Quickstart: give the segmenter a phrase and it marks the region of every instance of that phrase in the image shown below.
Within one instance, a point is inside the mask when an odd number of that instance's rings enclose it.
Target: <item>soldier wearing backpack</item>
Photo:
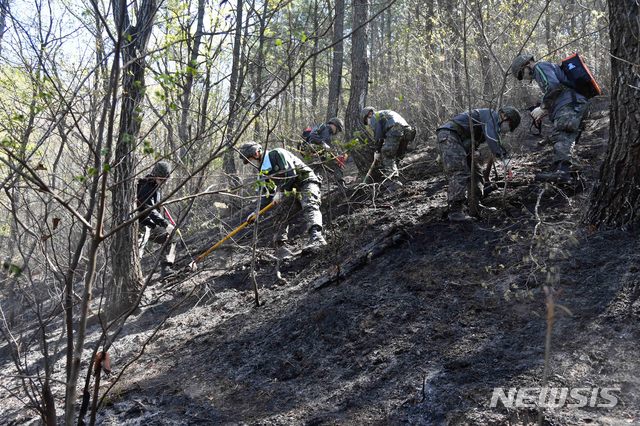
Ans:
[[[330,119],[325,123],[319,126],[305,129],[302,135],[302,142],[299,148],[306,160],[310,160],[312,169],[320,176],[324,176],[329,171],[340,187],[346,187],[343,174],[344,162],[344,155],[338,156],[333,142],[337,134],[344,131],[344,124],[340,118],[335,117]]]
[[[553,120],[553,130],[551,138],[554,147],[553,164],[551,172],[537,174],[536,179],[568,183],[572,182],[571,168],[573,161],[573,148],[581,130],[582,121],[588,105],[587,98],[577,91],[575,85],[567,76],[560,66],[549,62],[541,61],[536,62],[531,54],[520,54],[513,60],[510,70],[517,80],[536,81],[543,93],[540,107],[535,108],[531,113],[532,119],[539,123],[542,118],[548,115]]]

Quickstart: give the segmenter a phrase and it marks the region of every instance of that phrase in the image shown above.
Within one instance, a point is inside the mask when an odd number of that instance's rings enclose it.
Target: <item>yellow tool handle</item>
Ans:
[[[198,256],[194,261],[194,263],[199,262],[205,258],[213,251],[222,245],[226,241],[234,236],[254,221],[245,221],[221,240],[215,244],[203,253]],[[258,216],[263,214],[270,210],[276,203],[272,202],[266,206],[258,212]]]

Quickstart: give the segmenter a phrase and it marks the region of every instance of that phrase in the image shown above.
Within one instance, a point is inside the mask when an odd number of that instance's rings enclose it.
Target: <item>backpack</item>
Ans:
[[[580,94],[588,99],[603,94],[601,89],[588,68],[578,53],[574,53],[566,58],[561,62],[560,67],[571,84],[573,89]]]
[[[313,128],[309,126],[304,129],[301,135],[303,141],[307,143],[311,142],[310,141],[310,136],[314,129]]]

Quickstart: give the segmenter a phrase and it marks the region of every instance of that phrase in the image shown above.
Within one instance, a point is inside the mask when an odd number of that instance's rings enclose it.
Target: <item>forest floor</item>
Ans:
[[[538,408],[489,406],[495,388],[535,388],[543,386],[547,310],[544,285],[553,286],[556,306],[549,363],[548,386],[556,388],[586,388],[590,399],[592,388],[613,388],[617,403],[613,408],[564,406],[544,409],[544,424],[640,424],[640,362],[637,356],[640,327],[639,245],[635,231],[594,231],[580,223],[606,147],[608,123],[606,113],[590,121],[575,151],[582,167],[579,187],[565,188],[534,182],[533,175],[549,164],[552,147],[538,147],[539,138],[521,131],[514,146],[514,174],[505,191],[495,191],[482,202],[498,209],[469,224],[450,224],[446,219],[446,182],[437,163],[438,150],[433,141],[422,141],[403,163],[406,184],[396,192],[374,196],[352,188],[323,199],[328,245],[318,254],[303,254],[279,266],[283,280],[277,280],[266,220],[255,263],[261,306],[255,307],[250,252],[214,253],[195,274],[167,285],[156,284],[148,289],[143,309],[129,322],[110,350],[114,373],[101,381],[101,388],[111,385],[129,359],[149,340],[141,357],[124,371],[98,415],[99,424],[355,424],[529,424],[537,421]],[[35,415],[21,408],[4,388],[0,391],[1,423],[27,424]],[[213,235],[188,238],[193,251],[207,246]],[[1,374],[7,374],[10,363],[5,353],[0,361]],[[99,325],[91,325],[89,342],[97,336]],[[601,397],[593,400],[596,405],[608,402]]]

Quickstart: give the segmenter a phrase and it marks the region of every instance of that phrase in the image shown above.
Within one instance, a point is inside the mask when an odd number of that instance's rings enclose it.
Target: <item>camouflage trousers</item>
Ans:
[[[458,207],[467,202],[471,176],[471,140],[462,141],[459,135],[454,131],[443,129],[437,132],[437,140],[441,155],[441,160],[444,172],[448,179],[448,190],[447,194],[449,207]],[[476,197],[481,198],[483,194],[483,177],[477,162],[474,169]]]
[[[139,230],[140,232],[138,243],[140,259],[143,257],[145,248],[149,240],[150,241],[162,245],[169,239],[174,229],[174,225],[168,224],[167,227],[156,226],[153,228],[141,225]],[[169,264],[173,264],[175,260],[176,243],[172,241],[164,250],[165,262]]]
[[[320,187],[318,183],[309,181],[301,183],[297,188],[295,200],[293,196],[286,197],[286,199],[277,206],[276,214],[279,219],[274,236],[274,242],[283,242],[288,240],[289,224],[289,219],[296,211],[297,206],[301,208],[307,231],[314,227],[322,228],[321,197]]]
[[[379,164],[376,164],[371,174],[375,182],[386,179],[394,179],[398,174],[397,160],[402,153],[400,153],[400,149],[404,142],[406,146],[405,135],[408,128],[398,124],[389,129],[385,135],[384,143],[380,151],[381,157]]]
[[[571,163],[574,146],[581,129],[582,120],[587,108],[588,103],[584,101],[582,102],[570,103],[560,108],[555,114],[553,122],[553,130],[551,136],[551,140],[554,146],[553,163]]]

